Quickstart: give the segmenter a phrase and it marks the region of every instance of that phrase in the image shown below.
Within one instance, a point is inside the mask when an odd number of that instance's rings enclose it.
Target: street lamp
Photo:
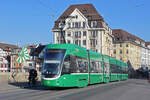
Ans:
[[[59,23],[59,27],[60,29],[61,35],[63,38],[65,44],[66,44],[65,35],[63,32],[63,29],[65,25],[65,23],[66,22],[62,21]]]

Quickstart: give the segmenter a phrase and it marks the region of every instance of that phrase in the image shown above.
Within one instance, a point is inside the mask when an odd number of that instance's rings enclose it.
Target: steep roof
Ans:
[[[28,44],[27,49],[36,48],[38,46],[36,45],[29,45]]]
[[[146,47],[147,46],[150,45],[150,42],[145,42]]]
[[[2,43],[0,41],[0,48],[2,48],[4,50],[9,50],[18,49],[19,47],[15,45]]]
[[[97,21],[97,25],[99,25],[96,27],[103,27],[102,22],[104,22],[103,18],[97,11],[95,7],[91,4],[78,4],[76,5],[72,5],[67,8],[67,10],[65,10],[65,12],[55,21],[55,25],[54,25],[53,29],[58,29],[58,25],[60,21],[65,21],[65,19],[69,17],[69,15],[77,8],[88,20],[90,25],[90,21]]]
[[[137,40],[141,42],[145,42],[145,41],[138,37],[133,35],[133,34],[130,33],[124,30],[120,29],[113,29],[112,32],[113,36],[114,34],[115,42],[129,41],[135,42]]]

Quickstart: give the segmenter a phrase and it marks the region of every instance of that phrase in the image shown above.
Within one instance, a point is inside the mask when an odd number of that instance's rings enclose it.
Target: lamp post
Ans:
[[[63,33],[63,29],[65,25],[65,22],[63,21],[61,21],[59,25],[60,30],[61,34],[61,36],[62,36],[64,41],[63,41],[66,45],[65,34]]]

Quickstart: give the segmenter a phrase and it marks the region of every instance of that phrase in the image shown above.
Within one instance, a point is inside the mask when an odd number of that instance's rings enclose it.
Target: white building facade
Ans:
[[[9,70],[8,67],[9,69],[8,64],[8,60],[7,62],[6,58],[8,54],[8,53],[1,48],[0,49],[0,72],[7,72]]]
[[[146,43],[142,43],[142,45],[141,50],[142,48],[141,52],[142,50],[141,55],[141,67],[146,68],[146,67],[150,69],[150,45],[146,45]]]
[[[113,51],[112,50],[112,31],[103,19],[98,13],[94,7],[90,4],[85,4],[81,5],[71,5],[57,20],[53,29],[54,35],[54,43],[59,44],[65,43],[64,42],[64,38],[66,42],[67,43],[71,43],[76,44],[85,48],[90,49],[94,51],[108,55],[112,56],[111,55]],[[89,8],[91,9],[88,9]]]

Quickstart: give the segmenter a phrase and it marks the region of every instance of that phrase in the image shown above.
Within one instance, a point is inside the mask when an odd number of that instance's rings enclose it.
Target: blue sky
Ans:
[[[52,42],[53,42],[53,34],[51,30],[54,25],[54,21],[72,4],[78,4],[91,3],[95,6],[98,11],[104,18],[104,19],[112,29],[123,29],[141,38],[146,41],[150,41],[150,9],[150,0],[0,0],[0,38],[1,36],[0,41],[1,42],[12,44],[17,44],[18,42],[19,46],[21,46],[29,44],[35,44],[39,43],[46,44]]]

